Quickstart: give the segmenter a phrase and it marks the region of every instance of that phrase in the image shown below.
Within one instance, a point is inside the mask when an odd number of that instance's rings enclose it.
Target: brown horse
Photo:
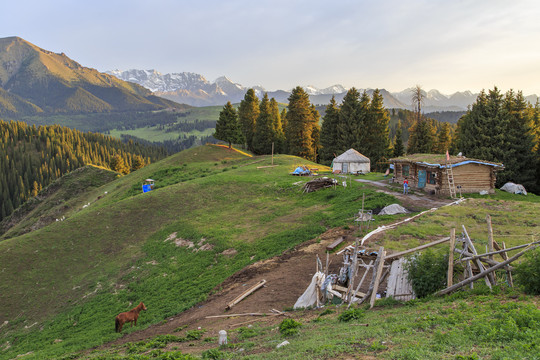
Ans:
[[[131,322],[131,327],[136,326],[138,317],[141,310],[147,310],[146,306],[145,306],[142,301],[138,306],[127,312],[120,313],[115,319],[115,326],[116,332],[121,332],[123,325],[127,322]]]

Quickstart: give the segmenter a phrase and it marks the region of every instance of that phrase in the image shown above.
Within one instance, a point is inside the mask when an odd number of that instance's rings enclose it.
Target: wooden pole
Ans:
[[[349,309],[352,303],[365,279],[370,269],[372,264],[373,264],[373,260],[370,260],[369,267],[367,267],[362,277],[355,290],[353,294],[350,298],[349,303],[347,307],[347,309]]]
[[[499,249],[501,250],[499,250],[493,251],[489,253],[473,255],[474,256],[466,257],[460,261],[474,260],[478,258],[482,258],[487,257],[490,255],[501,254],[501,255],[505,261],[508,257],[507,256],[507,252],[514,250],[515,250],[526,247],[531,245],[540,244],[540,241],[537,241],[529,243],[520,245],[510,248],[503,248],[499,246],[495,241],[494,243],[495,247]],[[495,260],[489,260],[489,258],[484,262],[486,262],[491,265],[496,265],[498,262]],[[467,254],[471,254],[469,253],[464,253]]]
[[[540,245],[534,245],[523,250],[517,254],[505,261],[487,269],[476,275],[470,278],[464,280],[459,283],[438,292],[434,295],[440,296],[451,292],[457,289],[483,277],[492,272],[497,270],[505,266],[514,261],[520,257],[526,252],[530,250],[534,249]]]
[[[468,234],[464,225],[462,225],[462,226],[464,233],[466,242],[471,251],[474,255],[478,254]],[[479,271],[481,272],[485,270],[485,268],[482,263],[479,259],[476,259],[475,262],[478,267]],[[492,288],[490,280],[486,276],[484,279],[486,283],[486,284],[490,289]]]
[[[267,280],[262,280],[257,284],[252,287],[241,294],[232,301],[228,303],[226,309],[231,309],[231,308],[242,300],[249,295],[265,285],[266,281]]]
[[[274,142],[272,142],[272,165],[274,165]]]
[[[382,273],[383,268],[384,266],[385,256],[386,252],[382,246],[380,249],[380,260],[377,268],[376,275],[376,276],[370,301],[370,308],[373,308],[375,302],[378,289]]]
[[[449,259],[448,268],[447,283],[447,287],[448,287],[452,286],[453,282],[453,265],[454,257],[455,237],[455,228],[452,228],[450,234],[450,248]]]
[[[488,228],[488,252],[492,252],[494,251],[493,236],[493,231],[492,227],[491,218],[489,214],[486,215],[486,220]],[[489,259],[492,260],[493,260],[493,255],[489,255]]]
[[[507,277],[508,283],[510,287],[513,287],[513,280],[511,271],[508,266],[506,267]],[[508,259],[508,255],[505,251],[502,255],[503,259],[506,260]],[[505,242],[502,242],[503,249],[506,249]]]
[[[404,255],[424,249],[433,246],[443,243],[450,240],[450,237],[446,237],[441,239],[440,239],[430,243],[426,244],[410,249],[400,252],[388,255],[385,259],[388,260],[398,258],[403,256]]]

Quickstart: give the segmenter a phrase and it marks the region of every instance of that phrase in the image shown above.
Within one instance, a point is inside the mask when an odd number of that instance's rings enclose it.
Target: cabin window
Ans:
[[[409,175],[409,165],[403,165],[402,168],[402,176],[404,177],[408,177]]]
[[[429,184],[431,184],[435,185],[436,183],[436,172],[428,171],[427,174],[427,179]]]

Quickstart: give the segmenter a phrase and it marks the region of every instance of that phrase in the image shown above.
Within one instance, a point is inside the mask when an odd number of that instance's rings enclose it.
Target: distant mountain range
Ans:
[[[156,96],[149,90],[133,82],[126,82],[115,77],[81,65],[68,57],[64,53],[58,54],[40,48],[18,37],[0,38],[0,117],[13,117],[38,114],[63,113],[88,113],[122,111],[147,111],[178,107],[183,107],[171,101]]]
[[[133,82],[149,89],[156,95],[170,100],[195,106],[222,105],[227,101],[238,102],[242,100],[248,88],[232,81],[226,77],[221,77],[212,82],[208,81],[203,75],[187,72],[167,74],[162,74],[155,70],[131,70],[125,71],[116,70],[105,72],[123,80]],[[478,94],[470,91],[457,92],[450,95],[443,94],[437,90],[433,89],[426,92],[423,108],[425,112],[442,111],[462,111],[475,101]],[[322,89],[310,85],[303,87],[310,96],[311,102],[315,104],[328,104],[332,96],[336,97],[336,101],[341,102],[348,89],[340,85],[336,85]],[[380,89],[384,99],[385,108],[396,108],[411,109],[411,88],[398,92],[389,92],[384,89]],[[288,102],[290,91],[279,90],[275,91],[268,91],[268,95],[280,102]],[[259,86],[253,86],[259,97],[267,90]],[[536,95],[531,95],[526,98],[532,103],[536,102]],[[366,89],[368,93],[372,93],[373,89]]]

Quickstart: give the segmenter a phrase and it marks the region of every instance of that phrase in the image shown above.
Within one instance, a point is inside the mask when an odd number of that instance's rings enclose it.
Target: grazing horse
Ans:
[[[116,332],[121,332],[123,325],[127,322],[131,322],[131,327],[136,326],[138,317],[141,310],[147,310],[146,306],[145,306],[142,301],[138,306],[127,312],[120,313],[115,319],[115,326]]]

